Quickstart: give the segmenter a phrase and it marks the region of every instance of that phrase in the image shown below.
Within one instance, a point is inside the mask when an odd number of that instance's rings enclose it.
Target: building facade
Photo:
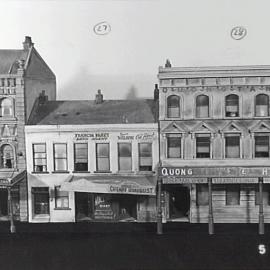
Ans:
[[[160,174],[163,185],[164,197],[163,212],[165,221],[172,220],[191,222],[209,222],[209,213],[216,222],[250,223],[259,221],[259,210],[263,212],[265,222],[270,222],[270,194],[269,141],[270,129],[269,106],[270,84],[270,66],[264,66],[180,68],[172,67],[168,62],[165,67],[160,67],[158,76],[160,89],[159,115],[160,127],[160,156],[163,170]],[[263,184],[261,206],[260,206],[259,184],[261,180]],[[209,180],[211,185],[209,190]]]
[[[102,95],[99,91],[95,100],[87,101],[54,101],[41,103],[31,115],[29,123],[25,128],[26,132],[29,222],[66,222],[89,221],[115,222],[122,221],[134,221],[143,222],[156,220],[156,173],[159,155],[158,150],[158,126],[155,114],[156,100],[104,100]]]
[[[0,141],[0,220],[8,220],[11,213],[14,215],[15,219],[22,221],[27,221],[27,195],[26,166],[25,136],[24,127],[35,104],[36,98],[42,93],[47,95],[49,99],[55,99],[56,95],[56,81],[55,76],[34,47],[31,37],[25,37],[23,44],[23,48],[18,50],[0,50],[0,133],[1,131]]]

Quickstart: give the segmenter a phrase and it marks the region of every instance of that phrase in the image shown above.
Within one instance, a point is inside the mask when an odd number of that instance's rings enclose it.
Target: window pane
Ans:
[[[209,117],[209,100],[208,96],[204,95],[201,95],[196,98],[196,116],[199,117]]]
[[[11,116],[13,115],[12,102],[10,99],[6,98],[4,98],[3,100],[2,98],[1,105],[1,115],[4,116]]]
[[[33,147],[33,155],[34,171],[37,172],[42,172],[47,171],[47,167],[46,153],[46,145],[44,144],[34,144]]]
[[[97,158],[97,170],[100,171],[109,171],[110,169],[109,163],[109,159],[108,158],[104,158],[100,157],[101,158]]]
[[[67,160],[65,159],[55,159],[55,171],[66,171],[67,169]]]
[[[225,106],[226,108],[226,116],[229,117],[238,117],[239,115],[239,99],[237,95],[230,95],[226,96]]]
[[[152,171],[152,144],[150,143],[139,143],[139,170],[142,171]]]
[[[196,137],[196,157],[199,158],[210,158],[210,137]]]
[[[208,185],[206,184],[197,184],[196,187],[196,197],[197,205],[208,205],[208,199],[209,201],[208,194]]]
[[[226,185],[226,205],[239,205],[240,203],[240,185],[235,184],[233,185]]]
[[[75,171],[88,171],[88,147],[87,143],[77,143],[79,144],[74,144],[74,167]]]
[[[67,156],[67,148],[66,144],[54,144],[54,150],[55,158],[66,158]]]
[[[181,137],[167,137],[167,154],[168,158],[181,158]]]
[[[269,157],[269,136],[255,136],[255,157]]]
[[[48,188],[32,188],[33,195],[34,199],[34,214],[49,214],[49,193]]]
[[[60,191],[60,187],[55,187],[55,202],[56,208],[68,208],[69,206],[69,197],[68,192],[64,191]]]
[[[174,95],[173,95],[169,97],[168,96],[167,103],[167,113],[168,117],[179,117],[180,115],[180,98],[178,96]]]
[[[132,169],[132,162],[131,157],[119,157],[119,170],[122,171],[131,171]]]
[[[240,136],[231,136],[229,137],[225,137],[225,148],[226,152],[225,154],[226,158],[239,158],[240,156]]]
[[[255,103],[256,101],[255,110],[255,115],[258,116],[268,116],[269,114],[269,99],[268,95],[262,94],[260,94],[256,96],[256,98]]]
[[[107,143],[98,143],[97,145],[96,143],[97,159],[97,170],[100,171],[108,171],[110,170],[109,159],[109,144]]]
[[[7,145],[2,145],[1,150],[1,164],[2,168],[13,168],[14,166],[14,157],[13,148],[9,145],[5,144]]]
[[[108,157],[109,155],[109,144],[105,143],[99,143],[101,144],[97,144],[97,156],[100,157]]]
[[[121,157],[131,157],[131,143],[119,143],[118,146],[118,156]]]

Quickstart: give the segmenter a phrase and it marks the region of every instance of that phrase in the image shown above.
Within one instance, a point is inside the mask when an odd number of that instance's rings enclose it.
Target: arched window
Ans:
[[[255,116],[261,116],[259,117],[268,116],[269,114],[269,96],[265,94],[258,94],[255,98]]]
[[[14,152],[12,147],[11,146],[11,145],[6,144],[1,147],[1,167],[4,168],[13,168],[14,166]]]
[[[167,98],[167,117],[172,118],[181,116],[180,115],[180,100],[179,96],[173,95],[172,95]]]
[[[225,101],[225,105],[226,117],[238,117],[239,115],[239,97],[236,95],[232,94],[227,96],[226,95]]]
[[[201,118],[205,118],[209,117],[209,97],[205,95],[198,95],[196,99],[196,117]]]
[[[1,100],[0,107],[0,113],[2,117],[9,116],[13,116],[13,104],[12,100],[8,98],[5,98]]]

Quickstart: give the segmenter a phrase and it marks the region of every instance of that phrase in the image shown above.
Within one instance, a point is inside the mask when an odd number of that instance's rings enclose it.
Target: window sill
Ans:
[[[63,174],[61,173],[67,174],[70,172],[68,171],[52,171],[53,174]]]
[[[72,173],[90,173],[90,171],[72,171]]]
[[[94,171],[94,173],[112,173],[112,171]]]
[[[56,210],[73,210],[71,208],[67,207],[62,207],[64,208],[58,207],[53,209]]]
[[[42,172],[38,172],[32,171],[31,174],[49,174],[49,172],[47,171]]]

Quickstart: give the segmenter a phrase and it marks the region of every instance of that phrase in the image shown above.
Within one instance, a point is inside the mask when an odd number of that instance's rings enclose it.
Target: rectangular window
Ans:
[[[152,143],[139,143],[139,171],[152,171]]]
[[[88,171],[88,144],[86,143],[75,143],[74,146],[74,170],[77,171]]]
[[[270,190],[269,185],[263,185],[263,190],[262,194],[263,200],[263,205],[270,205]],[[255,187],[255,205],[259,205],[260,200],[259,197],[259,188],[257,184]]]
[[[97,171],[109,171],[110,169],[109,149],[109,143],[97,143],[96,146],[96,151]]]
[[[46,187],[34,187],[32,188],[33,200],[33,211],[35,215],[44,214],[49,214],[49,189]]]
[[[132,156],[131,143],[118,143],[118,157],[119,171],[131,171],[132,169]]]
[[[206,184],[197,184],[196,187],[196,201],[198,206],[201,206],[208,205],[209,200],[208,195],[209,194],[208,191],[208,185]]]
[[[232,184],[234,185],[226,185],[226,205],[240,205],[240,185],[236,184]]]
[[[33,147],[33,171],[36,172],[46,172],[47,170],[47,160],[46,149],[46,145],[45,143],[42,143],[38,144],[33,144],[32,149]]]
[[[210,135],[197,135],[196,138],[196,157],[199,158],[210,158]]]
[[[228,158],[240,158],[240,135],[233,135],[228,134],[225,138],[225,157]]]
[[[269,156],[269,136],[255,136],[255,157],[259,157],[268,158]]]
[[[167,157],[170,158],[181,158],[181,137],[178,135],[169,134],[167,137]]]
[[[56,186],[55,189],[55,208],[69,208],[69,193],[65,191],[61,191],[60,188],[60,186]]]
[[[64,143],[58,143],[53,145],[54,149],[54,170],[57,171],[67,171],[67,145]]]

